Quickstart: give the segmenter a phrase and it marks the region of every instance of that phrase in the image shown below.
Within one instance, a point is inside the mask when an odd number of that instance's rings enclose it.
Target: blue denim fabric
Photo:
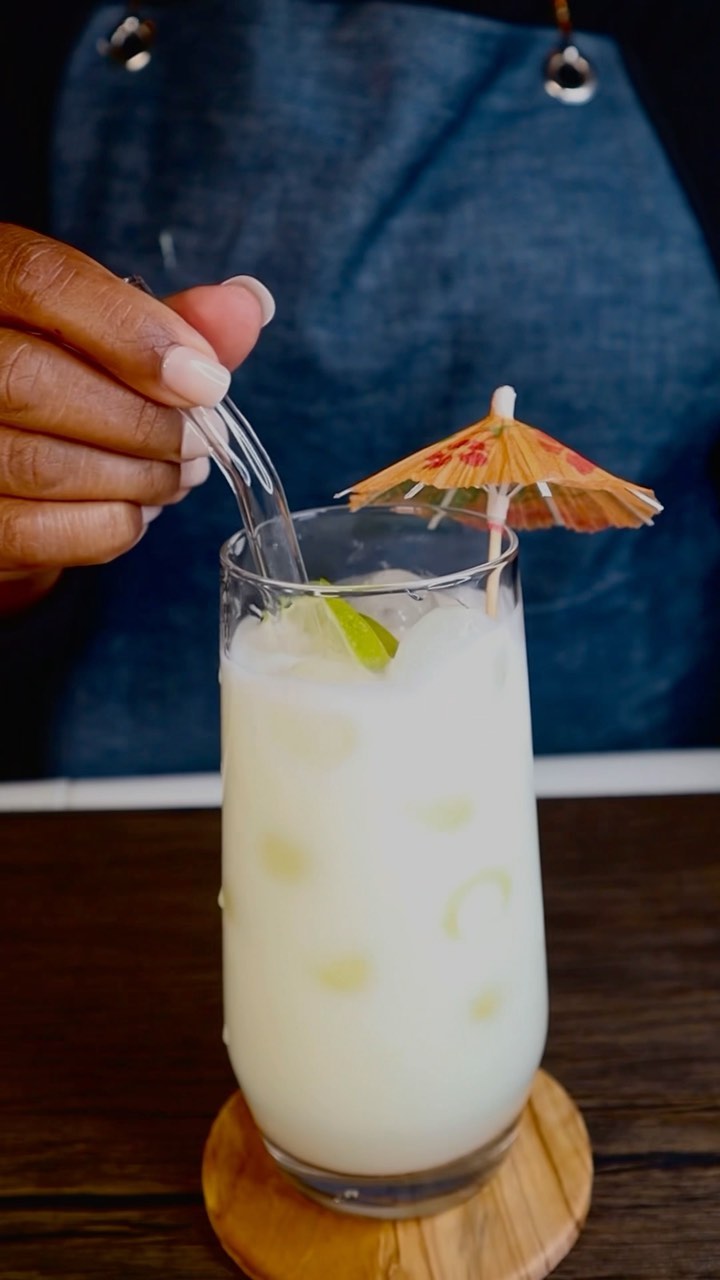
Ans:
[[[54,140],[54,231],[122,273],[141,272],[159,293],[247,271],[264,279],[277,297],[277,316],[236,378],[234,392],[275,456],[295,507],[327,501],[342,486],[484,414],[492,388],[507,381],[519,389],[518,415],[559,436],[610,469],[654,487],[667,509],[654,529],[583,536],[557,531],[522,535],[521,549],[536,747],[540,753],[718,743],[720,731],[715,655],[719,629],[720,520],[710,464],[720,417],[720,296],[703,240],[610,40],[587,36],[582,44],[599,68],[601,91],[587,107],[569,108],[547,98],[540,78],[549,32],[412,5],[325,3],[314,0],[190,0],[169,10],[142,6],[158,23],[157,51],[149,68],[131,76],[98,57],[96,43],[122,15],[123,5],[101,6],[80,39],[64,83]],[[217,478],[160,518],[137,549],[115,564],[89,573],[93,615],[73,653],[47,737],[46,771],[74,775],[215,768],[218,761],[216,667],[217,547],[237,522],[231,498]]]

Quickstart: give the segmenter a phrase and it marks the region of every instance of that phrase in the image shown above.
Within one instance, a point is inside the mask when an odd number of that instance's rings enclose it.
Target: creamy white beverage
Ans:
[[[222,661],[223,783],[223,920],[226,1041],[234,1070],[264,1136],[296,1159],[327,1170],[358,1174],[401,1174],[434,1168],[480,1148],[511,1126],[523,1106],[544,1047],[547,1018],[545,954],[522,607],[504,599],[496,619],[487,616],[484,593],[469,586],[453,590],[354,597],[353,606],[383,623],[399,642],[395,655],[376,667],[364,665],[324,600],[298,599],[269,616],[244,616]],[[413,577],[395,570],[374,576],[380,584]]]

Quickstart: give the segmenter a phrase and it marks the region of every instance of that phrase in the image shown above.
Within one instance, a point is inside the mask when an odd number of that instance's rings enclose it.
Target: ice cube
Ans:
[[[359,595],[353,598],[353,603],[358,610],[373,618],[384,626],[398,639],[436,606],[433,594],[422,589],[425,579],[407,570],[396,568],[389,568],[361,578],[348,579],[344,585],[370,582],[379,586],[392,586],[402,583],[418,583],[418,592],[397,592],[374,595]]]
[[[298,655],[283,642],[284,635],[280,622],[272,617],[262,621],[252,616],[246,616],[239,624],[233,637],[230,650],[230,658],[244,669],[261,674],[274,675],[289,671],[296,661]]]
[[[434,608],[419,620],[401,640],[396,656],[388,669],[389,679],[411,682],[433,678],[435,674],[451,665],[456,665],[463,656],[485,642],[486,638],[497,631],[497,624],[480,609],[468,609],[457,603],[455,608],[447,607],[439,609]]]
[[[485,607],[485,597],[483,592],[479,590],[477,586],[466,583],[457,587],[443,589],[433,593],[433,597],[437,608],[452,607],[458,603],[467,608]]]
[[[353,679],[352,668],[359,665],[347,648],[340,630],[323,604],[311,599],[299,599],[274,614],[267,614],[260,620],[254,617],[245,617],[236,629],[231,652],[234,660],[251,671],[269,675],[291,674],[334,682],[341,678],[335,670],[342,667],[346,679]],[[321,674],[323,662],[330,668],[325,676]],[[313,663],[319,666],[317,672],[312,672]],[[302,663],[308,667],[306,671],[301,670]]]

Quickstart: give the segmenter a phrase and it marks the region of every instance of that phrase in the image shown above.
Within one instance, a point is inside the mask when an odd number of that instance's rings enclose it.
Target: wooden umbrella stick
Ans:
[[[495,617],[497,613],[497,606],[501,569],[497,568],[492,571],[488,578],[486,593],[486,612],[491,617]],[[494,523],[490,527],[488,557],[489,561],[495,560],[500,554],[502,543],[502,526]]]
[[[502,548],[502,533],[509,506],[509,486],[488,489],[487,517],[489,533],[488,559],[491,563],[500,556]],[[487,583],[486,596],[486,611],[489,617],[496,617],[501,573],[502,568],[496,568],[490,572]]]
[[[489,539],[488,556],[489,562],[497,559],[501,552],[502,546],[502,524],[492,522],[490,528]]]

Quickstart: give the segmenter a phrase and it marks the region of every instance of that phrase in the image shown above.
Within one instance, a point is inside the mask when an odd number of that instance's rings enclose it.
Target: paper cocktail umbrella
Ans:
[[[444,508],[457,507],[486,513],[490,530],[490,559],[499,554],[502,526],[507,523],[523,530],[559,525],[580,532],[593,532],[611,527],[636,527],[651,523],[662,507],[651,490],[616,477],[543,432],[514,418],[515,389],[505,386],[494,391],[488,416],[441,441],[425,448],[346,490],[353,510],[378,500],[410,499],[422,493],[424,502]]]

